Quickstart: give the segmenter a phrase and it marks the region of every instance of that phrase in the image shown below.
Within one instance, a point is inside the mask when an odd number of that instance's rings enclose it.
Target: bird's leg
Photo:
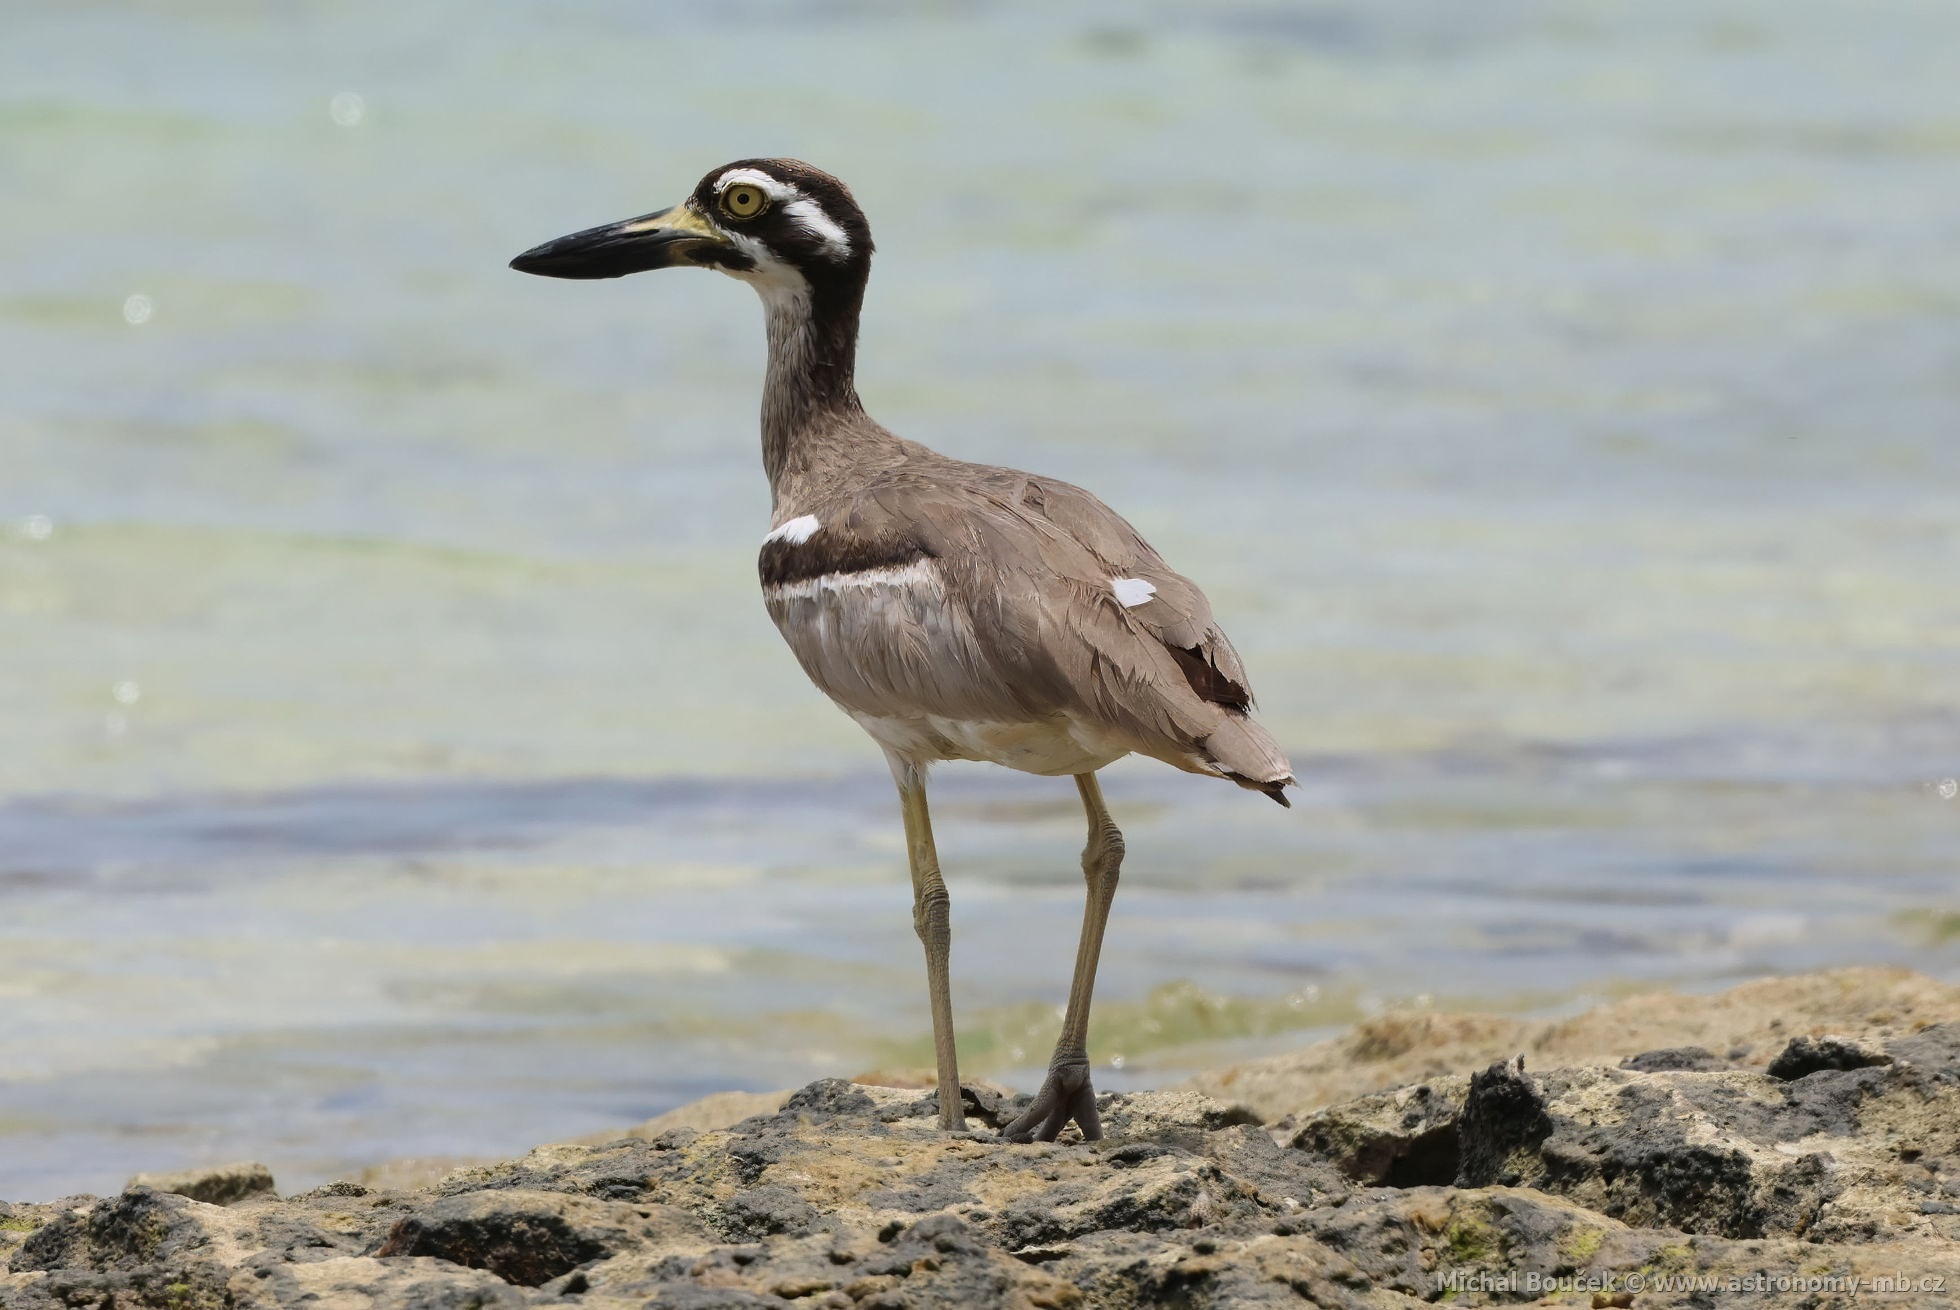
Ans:
[[[1002,1130],[1002,1136],[1015,1141],[1053,1141],[1070,1119],[1077,1123],[1085,1140],[1098,1140],[1102,1136],[1086,1047],[1087,1026],[1102,938],[1117,886],[1125,842],[1105,806],[1095,773],[1075,775],[1088,820],[1088,841],[1081,860],[1086,883],[1086,903],[1073,981],[1062,1030],[1042,1086],[1028,1110]]]
[[[950,932],[950,900],[938,863],[928,810],[924,773],[894,756],[888,756],[900,795],[915,902],[914,925],[925,951],[937,1069],[940,1127],[953,1131],[964,1131],[963,1096],[959,1080],[949,978]]]

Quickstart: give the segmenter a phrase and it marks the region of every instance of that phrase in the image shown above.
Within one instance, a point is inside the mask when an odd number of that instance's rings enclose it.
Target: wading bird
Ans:
[[[753,285],[766,309],[768,356],[761,410],[762,455],[773,498],[772,524],[760,547],[759,573],[767,610],[810,679],[881,745],[899,792],[915,901],[914,922],[925,951],[943,1128],[964,1129],[949,988],[950,904],[936,854],[927,807],[926,772],[938,760],[984,760],[1038,775],[1073,775],[1087,815],[1086,907],[1063,1031],[1033,1105],[1001,1131],[1011,1140],[1051,1140],[1073,1119],[1086,1140],[1101,1137],[1086,1043],[1092,984],[1125,844],[1102,799],[1096,771],[1133,752],[1261,792],[1284,806],[1293,771],[1272,737],[1249,717],[1253,697],[1240,660],[1197,586],[1171,568],[1132,526],[1088,492],[1059,480],[951,459],[892,433],[867,416],[853,384],[859,317],[874,247],[865,217],[842,182],[797,160],[752,158],[713,170],[679,206],[549,241],[513,259],[514,270],[556,278],[598,279],[687,264],[715,269]]]

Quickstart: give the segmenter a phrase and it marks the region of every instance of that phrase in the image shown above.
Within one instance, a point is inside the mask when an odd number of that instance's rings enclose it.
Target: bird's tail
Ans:
[[[1296,784],[1292,767],[1275,740],[1261,725],[1242,713],[1226,711],[1211,735],[1203,741],[1202,748],[1221,774],[1244,788],[1262,792],[1281,805],[1291,807],[1283,789]]]

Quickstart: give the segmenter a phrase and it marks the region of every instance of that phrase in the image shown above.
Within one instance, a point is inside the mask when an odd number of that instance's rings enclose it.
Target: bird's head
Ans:
[[[797,160],[751,159],[728,164],[707,174],[687,199],[670,209],[574,233],[532,248],[510,262],[520,272],[567,279],[613,278],[658,268],[691,265],[714,268],[754,284],[766,296],[830,290],[861,291],[873,249],[869,226],[847,188],[832,176]]]

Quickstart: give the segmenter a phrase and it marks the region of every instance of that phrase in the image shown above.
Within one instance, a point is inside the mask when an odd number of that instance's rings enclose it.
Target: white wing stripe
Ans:
[[[940,584],[938,576],[927,559],[919,559],[900,566],[887,566],[847,573],[834,573],[764,587],[767,599],[779,601],[814,598],[823,593],[879,587],[908,587],[921,584],[936,592]]]

